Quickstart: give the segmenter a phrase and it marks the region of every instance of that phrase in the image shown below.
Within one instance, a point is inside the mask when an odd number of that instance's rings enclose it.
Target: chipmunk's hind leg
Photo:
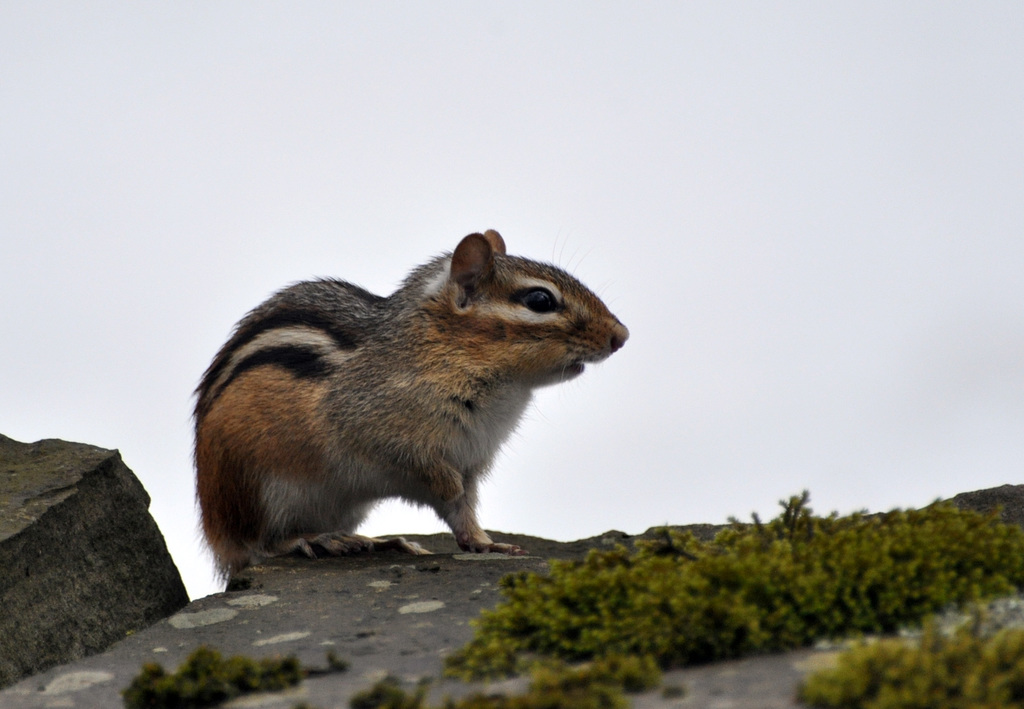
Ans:
[[[301,555],[311,558],[321,558],[327,556],[345,556],[368,552],[392,550],[415,555],[428,555],[433,553],[417,544],[400,537],[389,539],[375,538],[338,532],[304,534],[283,541],[267,552],[268,556]]]

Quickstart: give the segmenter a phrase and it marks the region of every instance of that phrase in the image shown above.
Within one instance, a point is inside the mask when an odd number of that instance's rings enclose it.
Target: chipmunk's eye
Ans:
[[[537,287],[529,289],[516,294],[513,299],[532,311],[538,313],[547,313],[552,312],[558,309],[558,302],[552,293],[546,289]]]

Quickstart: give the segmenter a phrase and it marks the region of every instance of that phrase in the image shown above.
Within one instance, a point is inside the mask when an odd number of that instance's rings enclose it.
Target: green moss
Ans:
[[[661,671],[655,659],[649,656],[633,656],[609,655],[576,669],[592,682],[611,684],[620,687],[627,693],[637,693],[656,688],[661,682]]]
[[[685,696],[685,688],[678,685],[670,685],[664,687],[662,691],[662,698],[668,700],[681,698]]]
[[[579,661],[611,654],[649,656],[668,667],[804,646],[818,639],[860,633],[889,633],[904,625],[920,623],[925,616],[946,606],[1009,593],[1024,584],[1024,531],[987,516],[939,503],[918,511],[894,511],[883,515],[812,516],[806,493],[783,503],[783,513],[771,522],[735,523],[707,544],[690,535],[664,529],[657,540],[638,543],[636,550],[593,551],[581,562],[552,562],[549,576],[521,573],[502,580],[503,603],[479,617],[474,641],[447,659],[447,673],[466,678],[496,677],[523,671],[530,653]]]
[[[248,692],[281,690],[298,683],[307,673],[294,656],[257,660],[240,656],[225,659],[215,650],[202,645],[191,654],[175,673],[169,675],[160,664],[150,663],[143,665],[141,672],[122,693],[126,707],[130,709],[147,707],[152,708],[183,708],[211,706]],[[328,659],[333,671],[338,671],[341,661]]]
[[[800,690],[800,699],[815,706],[851,709],[1015,709],[1024,708],[1024,629],[1005,629],[989,638],[983,638],[964,627],[948,638],[937,632],[935,624],[928,624],[920,642],[912,645],[903,640],[887,639],[857,647],[842,654],[836,667],[810,676]]]
[[[351,709],[423,709],[427,690],[429,685],[425,683],[420,683],[415,692],[411,695],[401,688],[400,682],[396,677],[388,676],[374,684],[371,688],[358,693],[351,698],[350,703]]]
[[[341,658],[333,651],[327,651],[326,656],[328,667],[324,672],[341,672],[346,671],[349,667],[349,663],[345,660]]]
[[[580,666],[571,667],[559,662],[549,661],[535,664],[532,669],[532,679],[527,694],[511,696],[475,693],[458,700],[446,699],[443,705],[444,709],[623,709],[629,706],[622,692],[638,692],[656,687],[660,682],[660,671],[652,658],[610,656],[606,659]],[[425,700],[428,685],[420,684],[412,694],[403,690],[397,680],[389,677],[379,682],[369,689],[354,696],[351,701],[351,709],[428,709]]]

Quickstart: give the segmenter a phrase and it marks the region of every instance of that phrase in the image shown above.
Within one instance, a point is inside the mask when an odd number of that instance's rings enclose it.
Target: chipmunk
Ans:
[[[517,545],[493,542],[476,519],[477,488],[498,450],[519,422],[535,388],[569,380],[622,347],[630,333],[594,293],[560,268],[506,254],[505,242],[495,230],[465,236],[453,251],[413,270],[394,294],[383,298],[347,282],[330,279],[301,282],[283,289],[245,316],[208,367],[197,389],[194,417],[197,494],[204,534],[224,579],[261,558],[291,553],[339,555],[377,548],[394,548],[417,554],[429,552],[400,538],[383,540],[355,535],[356,528],[376,503],[392,496],[432,508],[451,529],[461,550],[525,554]]]

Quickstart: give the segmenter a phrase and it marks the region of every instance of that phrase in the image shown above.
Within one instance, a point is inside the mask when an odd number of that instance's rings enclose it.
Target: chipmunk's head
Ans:
[[[586,363],[601,361],[622,347],[629,335],[628,330],[593,292],[568,273],[552,265],[507,255],[504,241],[497,231],[490,230],[482,234],[474,233],[463,238],[427,287],[430,310],[437,315],[438,331],[446,333],[475,361],[492,366],[502,374],[533,386],[541,386],[571,379],[583,372]]]

